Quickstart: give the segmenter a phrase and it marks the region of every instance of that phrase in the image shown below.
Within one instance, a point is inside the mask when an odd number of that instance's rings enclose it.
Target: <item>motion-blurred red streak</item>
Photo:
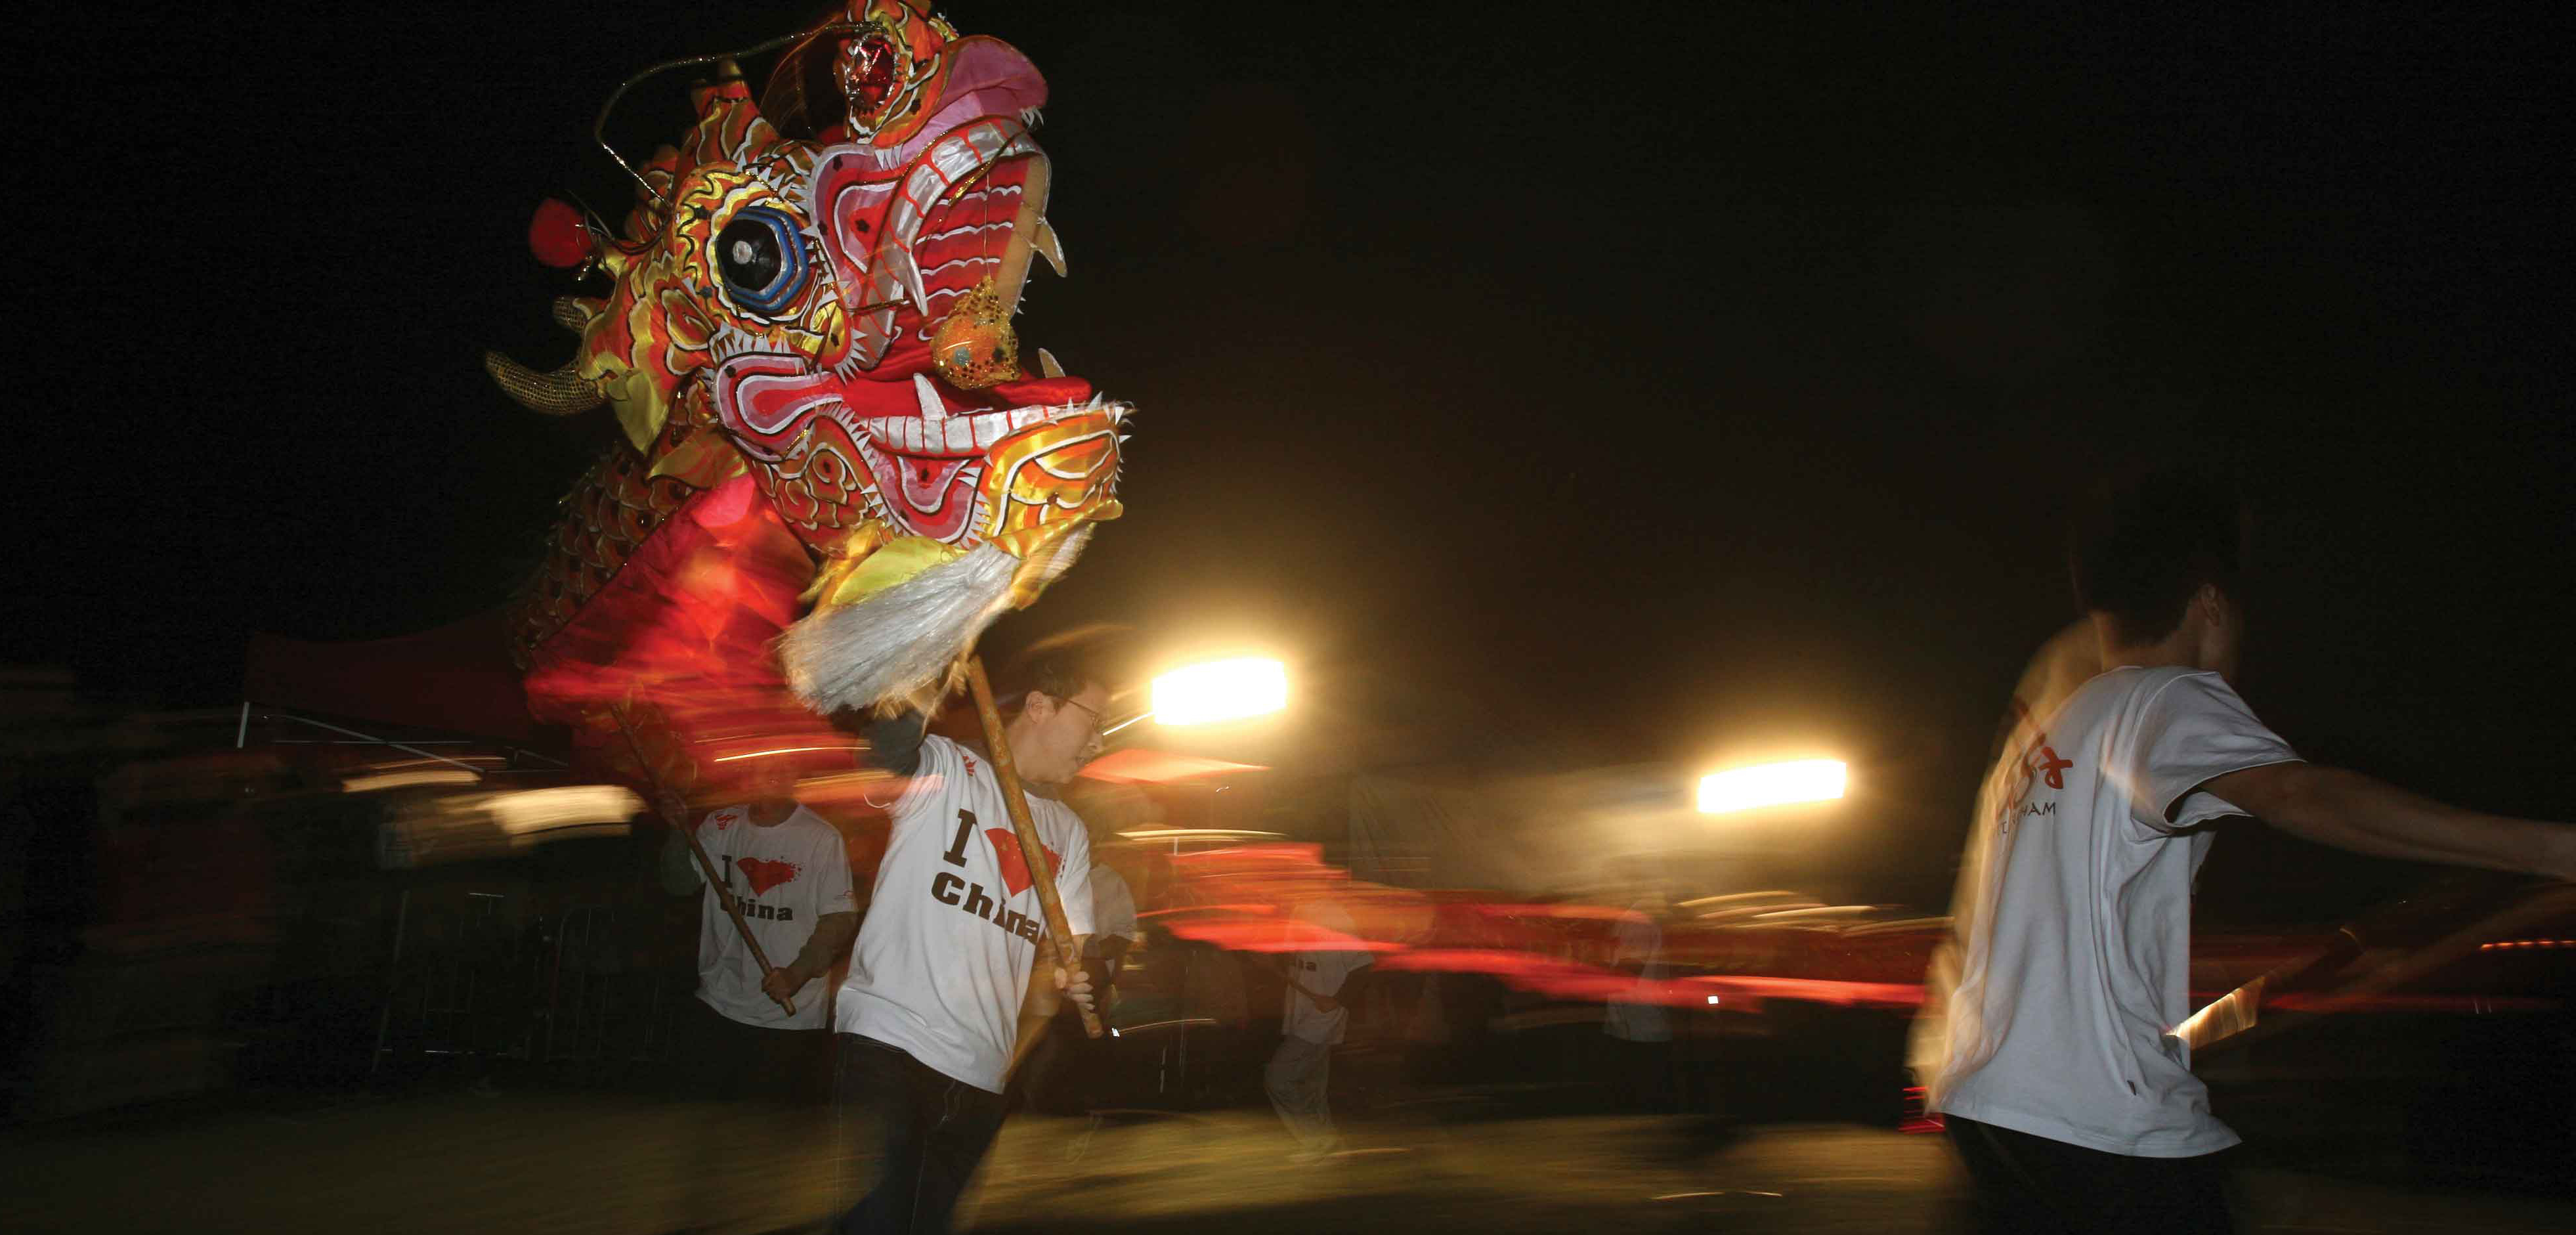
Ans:
[[[2561,1001],[2534,997],[2493,997],[2466,995],[2400,994],[2337,995],[2331,992],[2299,992],[2266,997],[2261,1004],[2263,1011],[2338,1012],[2430,1012],[2469,1013],[2507,1011],[2548,1011],[2562,1007]]]
[[[1680,982],[1702,989],[1735,995],[1800,1000],[1849,1007],[1912,1008],[1923,1003],[1925,989],[1921,983],[1891,983],[1812,978],[1745,976],[1698,976]]]
[[[1320,846],[1306,843],[1249,844],[1173,856],[1168,906],[1143,913],[1179,937],[1243,952],[1368,951],[1382,972],[1437,972],[1480,975],[1554,1001],[1651,1003],[1707,1012],[1749,1013],[1776,999],[1848,1008],[1911,1011],[1927,998],[1921,977],[1941,931],[1930,927],[1846,932],[1832,923],[1663,921],[1656,926],[1664,980],[1640,977],[1622,923],[1651,921],[1630,910],[1583,903],[1495,899],[1470,889],[1404,889],[1357,880],[1322,861]],[[2311,989],[2267,992],[2260,1007],[2272,1011],[2469,1013],[2548,1010],[2565,1006],[2556,999],[2468,993],[2349,994]],[[2202,951],[2213,977],[2302,952],[2291,937],[2263,935],[2213,938]],[[1304,920],[1301,907],[1321,901],[1339,905],[1357,926],[1349,935]],[[2561,943],[2554,931],[2542,939],[2489,942],[2490,951]],[[2197,1006],[2225,992],[2194,992]]]
[[[1165,923],[1175,936],[1238,951],[1274,953],[1317,951],[1399,952],[1403,945],[1359,938],[1277,914],[1275,910],[1261,907],[1231,907],[1241,911],[1264,914],[1258,919],[1222,918],[1173,921]],[[1188,911],[1174,910],[1156,912],[1166,914],[1200,911],[1195,907]],[[1155,914],[1139,914],[1141,920]]]

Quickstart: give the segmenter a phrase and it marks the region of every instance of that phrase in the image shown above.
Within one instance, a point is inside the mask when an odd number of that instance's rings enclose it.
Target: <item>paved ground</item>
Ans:
[[[1260,1232],[1847,1231],[1940,1231],[1956,1200],[1957,1177],[1940,1139],[1846,1125],[1778,1124],[1721,1132],[1686,1120],[1606,1116],[1503,1117],[1492,1102],[1453,1095],[1383,1111],[1346,1154],[1309,1167],[1286,1163],[1283,1138],[1266,1110],[1102,1119],[1016,1117],[1007,1125],[960,1222],[978,1231]],[[12,1229],[54,1231],[470,1232],[657,1233],[710,1217],[721,1231],[761,1231],[817,1219],[837,1204],[832,1182],[845,1155],[866,1159],[872,1149],[815,1134],[761,1168],[730,1173],[693,1193],[676,1182],[717,1137],[751,1147],[793,1130],[730,1123],[721,1113],[605,1096],[539,1092],[486,1096],[456,1092],[285,1110],[129,1117],[74,1129],[19,1130],[2,1146]],[[2576,1228],[2576,1209],[2525,1199],[2423,1193],[2258,1169],[2240,1177],[2247,1230],[2413,1233],[2466,1230],[2557,1232]]]

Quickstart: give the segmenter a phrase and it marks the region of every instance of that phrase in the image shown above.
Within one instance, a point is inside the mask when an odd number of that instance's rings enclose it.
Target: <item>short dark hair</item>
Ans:
[[[1012,685],[1004,691],[1009,711],[1016,713],[1031,693],[1042,694],[1059,701],[1069,700],[1090,685],[1108,685],[1105,679],[1088,665],[1070,657],[1050,656],[1034,659],[1027,668],[1013,673],[1010,678]]]
[[[2179,626],[2190,600],[2205,583],[2234,598],[2240,597],[2247,531],[2245,508],[2236,486],[2223,475],[2197,467],[2164,467],[2102,486],[2074,521],[2069,548],[2070,574],[2077,602],[2083,610],[2109,615],[2115,637],[2124,644],[2150,643],[2167,637]]]
[[[1088,686],[1099,685],[1115,694],[1120,678],[1116,665],[1123,630],[1109,627],[1085,627],[1041,640],[1006,660],[996,681],[996,692],[1006,713],[1016,714],[1032,691],[1059,700],[1069,700]]]

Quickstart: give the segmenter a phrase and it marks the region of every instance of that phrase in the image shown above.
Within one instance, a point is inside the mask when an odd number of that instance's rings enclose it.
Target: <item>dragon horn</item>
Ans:
[[[561,296],[553,300],[551,316],[553,321],[561,327],[576,334],[585,334],[590,324],[605,308],[604,302],[575,296]]]
[[[508,396],[530,409],[547,415],[568,416],[591,410],[606,402],[606,397],[594,383],[574,372],[571,364],[555,371],[539,373],[498,352],[486,351],[483,360],[485,369]]]

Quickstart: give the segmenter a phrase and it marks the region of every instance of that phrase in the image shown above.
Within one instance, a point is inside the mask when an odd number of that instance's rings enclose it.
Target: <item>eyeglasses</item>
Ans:
[[[1069,698],[1057,700],[1060,704],[1079,709],[1090,717],[1089,731],[1085,743],[1102,739],[1103,716],[1098,711]]]

